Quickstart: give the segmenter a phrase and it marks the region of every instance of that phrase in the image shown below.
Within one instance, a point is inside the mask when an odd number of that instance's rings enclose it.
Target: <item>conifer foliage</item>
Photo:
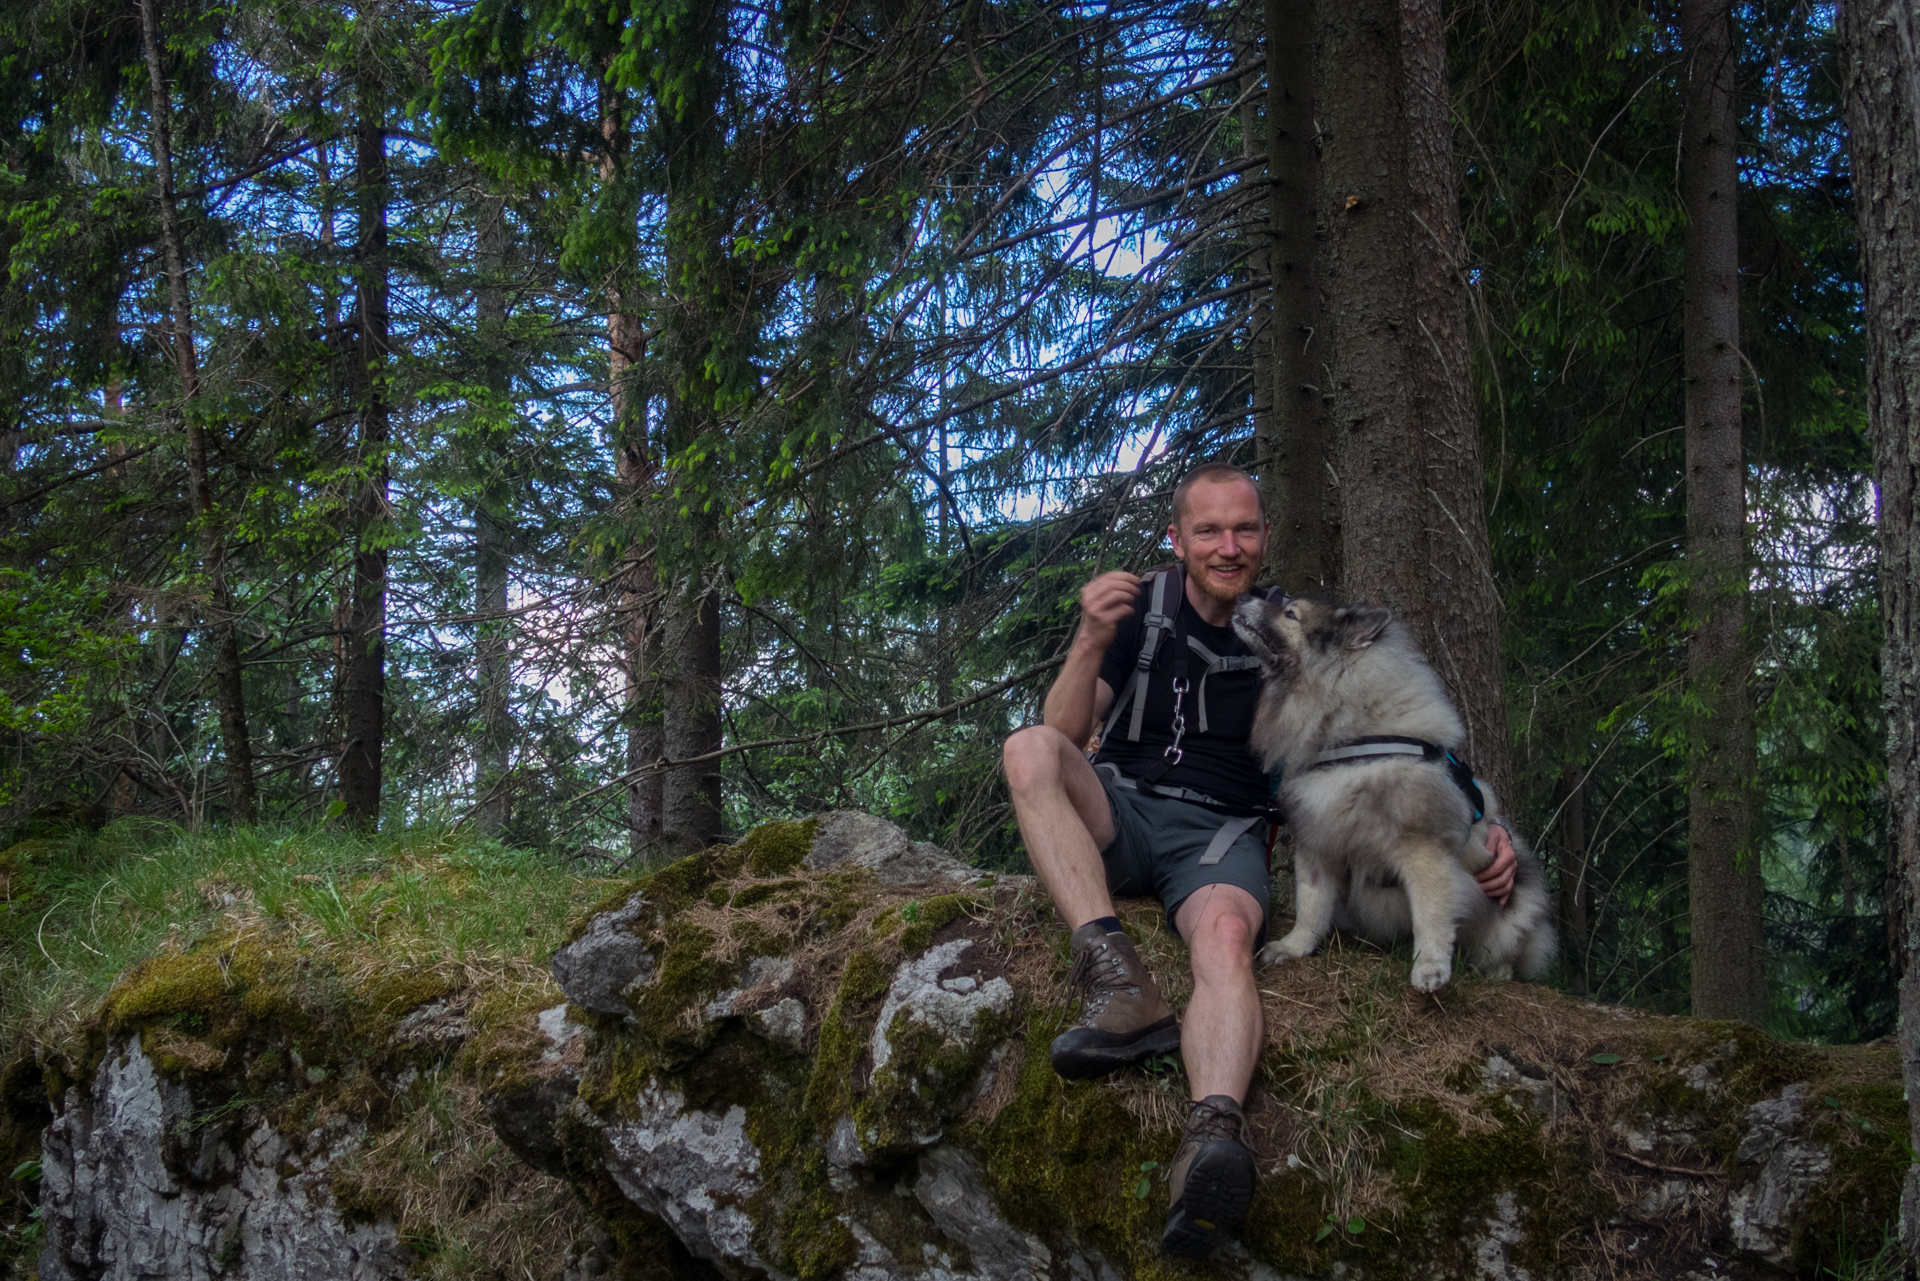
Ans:
[[[1894,982],[1883,940],[1890,784],[1883,738],[1912,708],[1880,704],[1881,574],[1866,423],[1870,387],[1857,245],[1895,263],[1911,235],[1880,221],[1892,250],[1859,239],[1854,184],[1905,126],[1845,127],[1836,10],[1767,0],[1622,8],[1589,0],[1179,4],[490,0],[296,7],[175,0],[27,0],[0,13],[0,385],[11,416],[0,426],[0,817],[8,823],[460,823],[555,858],[638,865],[706,846],[767,817],[849,806],[879,811],[992,867],[1021,865],[998,772],[999,741],[1035,714],[1093,571],[1160,564],[1171,484],[1193,463],[1225,457],[1262,473],[1276,535],[1269,571],[1292,587],[1381,596],[1409,615],[1474,724],[1473,752],[1554,874],[1567,944],[1557,981],[1591,995],[1675,1011],[1705,1000],[1700,974],[1737,955],[1742,986],[1714,1009],[1800,1035],[1856,1040],[1892,1027]],[[1700,215],[1696,91],[1713,69],[1718,225]],[[1696,312],[1707,238],[1720,285],[1712,335]],[[1701,8],[1720,43],[1698,57]]]

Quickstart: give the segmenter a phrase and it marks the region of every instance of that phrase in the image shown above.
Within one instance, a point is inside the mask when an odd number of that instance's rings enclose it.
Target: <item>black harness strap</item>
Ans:
[[[1457,757],[1453,751],[1438,744],[1410,737],[1381,735],[1364,736],[1322,751],[1308,768],[1312,770],[1398,758],[1415,757],[1444,765],[1453,781],[1472,806],[1475,822],[1485,816],[1485,800],[1471,767]]]

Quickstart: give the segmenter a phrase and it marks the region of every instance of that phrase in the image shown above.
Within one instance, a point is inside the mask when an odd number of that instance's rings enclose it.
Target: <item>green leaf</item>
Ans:
[[[1599,1053],[1591,1056],[1591,1061],[1596,1064],[1608,1066],[1621,1062],[1621,1055],[1609,1053]]]
[[[1838,1110],[1841,1106],[1839,1100],[1832,1096],[1823,1096],[1823,1100],[1828,1106]]]
[[[35,1181],[41,1179],[42,1169],[42,1164],[40,1159],[36,1157],[22,1161],[12,1170],[11,1179],[18,1181]]]
[[[1158,1168],[1158,1163],[1153,1161],[1142,1162],[1139,1168],[1143,1172],[1151,1171]]]
[[[1150,1179],[1142,1177],[1138,1182],[1134,1191],[1135,1198],[1145,1200],[1149,1194],[1150,1188]]]
[[[1365,1231],[1366,1226],[1362,1217],[1356,1215],[1348,1220],[1344,1228],[1350,1235],[1359,1235]]]
[[[1314,1240],[1317,1243],[1324,1240],[1333,1233],[1335,1227],[1331,1224],[1323,1224],[1320,1228]]]
[[[341,816],[346,811],[346,802],[342,799],[337,799],[328,806],[325,812],[325,818],[330,821]]]

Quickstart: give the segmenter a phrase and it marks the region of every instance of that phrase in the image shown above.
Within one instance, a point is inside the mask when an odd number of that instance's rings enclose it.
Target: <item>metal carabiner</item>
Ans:
[[[1171,757],[1174,765],[1180,764],[1184,756],[1184,752],[1180,745],[1183,739],[1186,727],[1186,722],[1182,708],[1184,695],[1190,688],[1190,684],[1185,680],[1176,676],[1172,683],[1175,700],[1172,717],[1172,722],[1174,735],[1173,740],[1163,751],[1163,757]]]

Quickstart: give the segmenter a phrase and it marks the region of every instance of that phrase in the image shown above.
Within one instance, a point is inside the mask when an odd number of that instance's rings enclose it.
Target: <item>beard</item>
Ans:
[[[1218,584],[1206,570],[1208,558],[1201,556],[1192,556],[1186,562],[1187,575],[1202,594],[1216,600],[1232,602],[1251,589],[1257,566],[1250,558],[1243,557],[1223,564],[1240,565],[1247,571],[1232,585]]]

